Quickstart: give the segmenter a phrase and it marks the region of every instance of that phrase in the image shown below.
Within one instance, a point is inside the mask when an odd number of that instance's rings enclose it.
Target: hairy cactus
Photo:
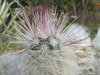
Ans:
[[[31,9],[32,14],[31,12],[30,16],[27,12],[28,11],[23,10],[23,16],[21,17],[19,17],[21,23],[17,22],[16,23],[18,27],[16,30],[18,35],[18,36],[14,37],[16,38],[20,41],[13,41],[12,43],[20,44],[24,46],[24,49],[21,49],[16,52],[12,53],[12,54],[16,56],[15,61],[13,62],[12,61],[8,59],[11,63],[16,63],[15,65],[17,68],[16,72],[17,71],[21,71],[19,75],[95,75],[95,67],[94,69],[95,63],[94,52],[91,48],[91,40],[87,31],[86,27],[76,24],[71,24],[66,27],[65,26],[67,22],[68,16],[67,18],[67,13],[62,13],[59,15],[58,16],[56,10],[54,7],[50,7],[43,4]],[[7,71],[7,69],[4,71],[2,71],[2,66],[0,66],[1,67],[0,70],[3,75],[9,75],[4,72],[8,72],[11,70]],[[6,63],[2,65],[5,65],[7,66],[5,67],[10,67],[10,65],[6,65],[7,63]],[[9,55],[7,56],[5,56],[4,59],[7,57],[11,55]],[[1,65],[3,63],[1,62],[0,62]],[[2,56],[0,57],[1,59],[2,57]],[[12,67],[13,64],[11,64]],[[11,72],[13,73],[14,71]],[[11,73],[9,74],[10,75],[11,75]],[[2,60],[4,61],[6,60]]]
[[[20,72],[17,65],[16,61],[18,60],[16,54],[12,52],[6,52],[8,53],[4,53],[0,58],[0,75],[20,75]]]
[[[96,36],[93,41],[93,45],[95,49],[99,51],[100,49],[100,29],[99,27],[98,32]]]
[[[96,49],[96,55],[97,65],[96,72],[97,70],[97,75],[99,75],[100,73],[100,29],[99,27],[98,32],[96,36],[93,40],[93,44],[95,51]]]

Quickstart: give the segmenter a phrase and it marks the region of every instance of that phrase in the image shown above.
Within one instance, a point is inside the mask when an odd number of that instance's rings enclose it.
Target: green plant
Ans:
[[[8,32],[9,31],[11,30],[9,29],[11,26],[13,22],[11,21],[7,26],[6,22],[9,15],[10,15],[9,10],[10,6],[14,3],[12,1],[9,5],[6,0],[2,1],[3,0],[0,0],[0,54],[1,54],[5,51],[9,49],[10,43],[7,42],[12,39],[11,38],[11,37]],[[7,33],[7,34],[6,35],[6,33]]]

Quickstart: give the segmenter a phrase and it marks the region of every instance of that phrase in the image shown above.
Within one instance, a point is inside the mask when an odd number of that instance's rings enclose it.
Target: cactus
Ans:
[[[100,50],[100,29],[99,27],[98,32],[96,36],[93,41],[93,45],[96,50]]]
[[[96,37],[94,38],[92,42],[93,44],[94,49],[96,50],[96,55],[97,65],[96,72],[97,70],[97,75],[99,75],[100,73],[100,27],[99,27]]]
[[[67,18],[68,13],[62,13],[59,15],[57,14],[56,9],[56,8],[44,5],[45,4],[40,4],[42,5],[36,6],[36,7],[31,9],[31,13],[29,14],[28,15],[27,11],[23,10],[23,16],[21,17],[19,17],[20,23],[16,21],[16,25],[19,27],[16,29],[18,35],[15,38],[19,39],[17,40],[19,41],[14,41],[11,43],[19,44],[23,46],[23,49],[19,49],[18,51],[13,53],[11,52],[16,57],[15,60],[17,61],[11,61],[9,57],[8,61],[12,63],[16,63],[15,65],[17,68],[16,72],[17,71],[21,71],[19,75],[81,75],[95,75],[95,69],[94,67],[95,63],[94,52],[91,48],[91,40],[87,31],[87,28],[81,25],[74,23],[76,24],[71,24],[66,27],[65,26],[67,22],[68,16]],[[14,71],[15,73],[15,70],[8,74],[8,72],[11,70],[9,68],[3,71],[2,70],[3,65],[0,66],[1,67],[0,70],[3,75],[9,75],[13,74]],[[6,65],[7,63],[3,64],[7,66],[5,67],[11,67],[9,66],[11,65]],[[13,57],[10,55],[3,57],[5,59],[5,58],[9,56]],[[1,65],[3,63],[1,62],[0,62]],[[12,67],[14,65],[12,64],[11,64]],[[2,56],[0,58],[2,58],[3,54]],[[2,61],[1,59],[0,61]],[[7,70],[9,69],[9,71]]]

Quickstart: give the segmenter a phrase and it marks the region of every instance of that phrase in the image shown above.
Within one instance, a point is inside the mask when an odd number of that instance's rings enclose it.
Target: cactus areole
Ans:
[[[48,37],[44,39],[45,38],[38,37],[39,42],[37,42],[39,43],[35,45],[31,45],[30,49],[31,48],[33,50],[40,50],[44,48],[44,49],[49,50],[59,50],[60,48],[60,40],[55,37],[56,38],[52,38]]]

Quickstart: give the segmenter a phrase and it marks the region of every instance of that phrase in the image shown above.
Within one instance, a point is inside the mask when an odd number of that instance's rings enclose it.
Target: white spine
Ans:
[[[96,56],[97,64],[96,69],[97,75],[100,75],[100,26],[97,33],[97,34],[93,41],[93,46],[96,51]]]

